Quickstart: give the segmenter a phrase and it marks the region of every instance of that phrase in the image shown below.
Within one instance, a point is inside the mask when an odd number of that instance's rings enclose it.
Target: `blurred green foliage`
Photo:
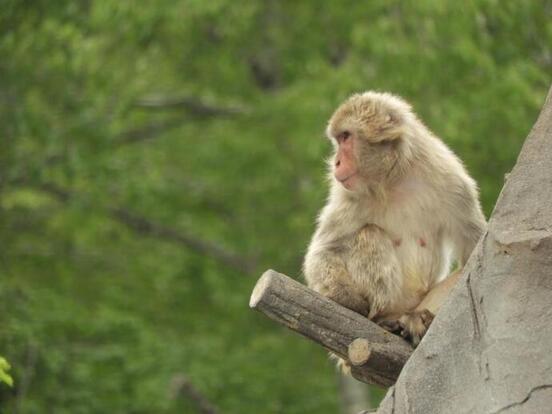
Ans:
[[[459,154],[480,184],[484,207],[488,214],[546,95],[552,67],[552,1],[462,1],[264,1],[196,0],[141,2],[126,0],[70,1],[4,0],[0,9],[0,245],[0,353],[12,363],[13,388],[0,384],[1,413],[197,413],[197,404],[173,384],[182,374],[223,413],[334,413],[339,408],[333,368],[322,349],[286,331],[248,310],[248,298],[258,275],[268,266],[299,277],[301,260],[326,193],[324,160],[330,148],[323,136],[325,123],[335,106],[350,93],[370,89],[392,91],[410,100],[421,118]]]
[[[8,385],[9,386],[13,386],[13,378],[9,375],[8,371],[9,371],[11,367],[9,363],[7,362],[5,358],[1,357],[0,358],[0,383],[3,383]]]

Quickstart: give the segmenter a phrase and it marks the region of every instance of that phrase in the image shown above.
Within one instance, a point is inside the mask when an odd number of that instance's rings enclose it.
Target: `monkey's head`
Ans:
[[[408,104],[400,98],[387,93],[370,92],[352,95],[339,106],[330,119],[327,128],[327,135],[335,146],[335,154],[330,166],[334,176],[348,191],[362,192],[378,184],[385,184],[399,175],[407,160],[409,152],[409,146],[407,142],[408,126],[415,118]]]

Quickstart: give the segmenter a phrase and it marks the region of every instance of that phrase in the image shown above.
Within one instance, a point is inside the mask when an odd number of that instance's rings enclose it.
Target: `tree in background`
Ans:
[[[552,65],[552,2],[443,1],[396,2],[290,1],[231,2],[227,0],[134,2],[126,0],[33,2],[5,0],[0,11],[0,118],[2,129],[0,157],[0,351],[12,365],[13,389],[0,383],[0,410],[8,412],[94,413],[99,412],[182,413],[209,409],[227,413],[276,413],[337,412],[338,401],[333,368],[321,349],[283,332],[246,309],[250,291],[260,271],[270,266],[299,277],[302,257],[325,194],[323,159],[330,153],[322,132],[333,107],[351,92],[368,89],[389,90],[407,98],[423,120],[459,154],[480,184],[484,206],[489,212],[545,97]]]

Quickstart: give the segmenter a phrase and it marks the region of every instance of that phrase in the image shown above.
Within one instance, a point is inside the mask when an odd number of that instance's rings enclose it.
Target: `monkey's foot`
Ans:
[[[379,325],[390,332],[401,336],[410,342],[415,347],[417,346],[426,332],[434,318],[434,315],[429,310],[425,309],[424,310],[418,311],[407,312],[397,320],[381,321]]]

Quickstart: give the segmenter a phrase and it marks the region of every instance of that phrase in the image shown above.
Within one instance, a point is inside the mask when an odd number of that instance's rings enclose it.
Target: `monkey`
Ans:
[[[460,276],[463,267],[486,227],[486,221],[481,208],[477,184],[470,176],[460,160],[445,143],[427,128],[404,99],[389,93],[370,91],[352,95],[335,110],[327,125],[326,134],[333,145],[334,153],[328,162],[330,187],[327,201],[318,216],[316,228],[304,258],[303,271],[308,287],[350,309],[363,315],[391,331],[401,335],[417,346],[446,297]],[[455,261],[457,270],[448,275]]]

